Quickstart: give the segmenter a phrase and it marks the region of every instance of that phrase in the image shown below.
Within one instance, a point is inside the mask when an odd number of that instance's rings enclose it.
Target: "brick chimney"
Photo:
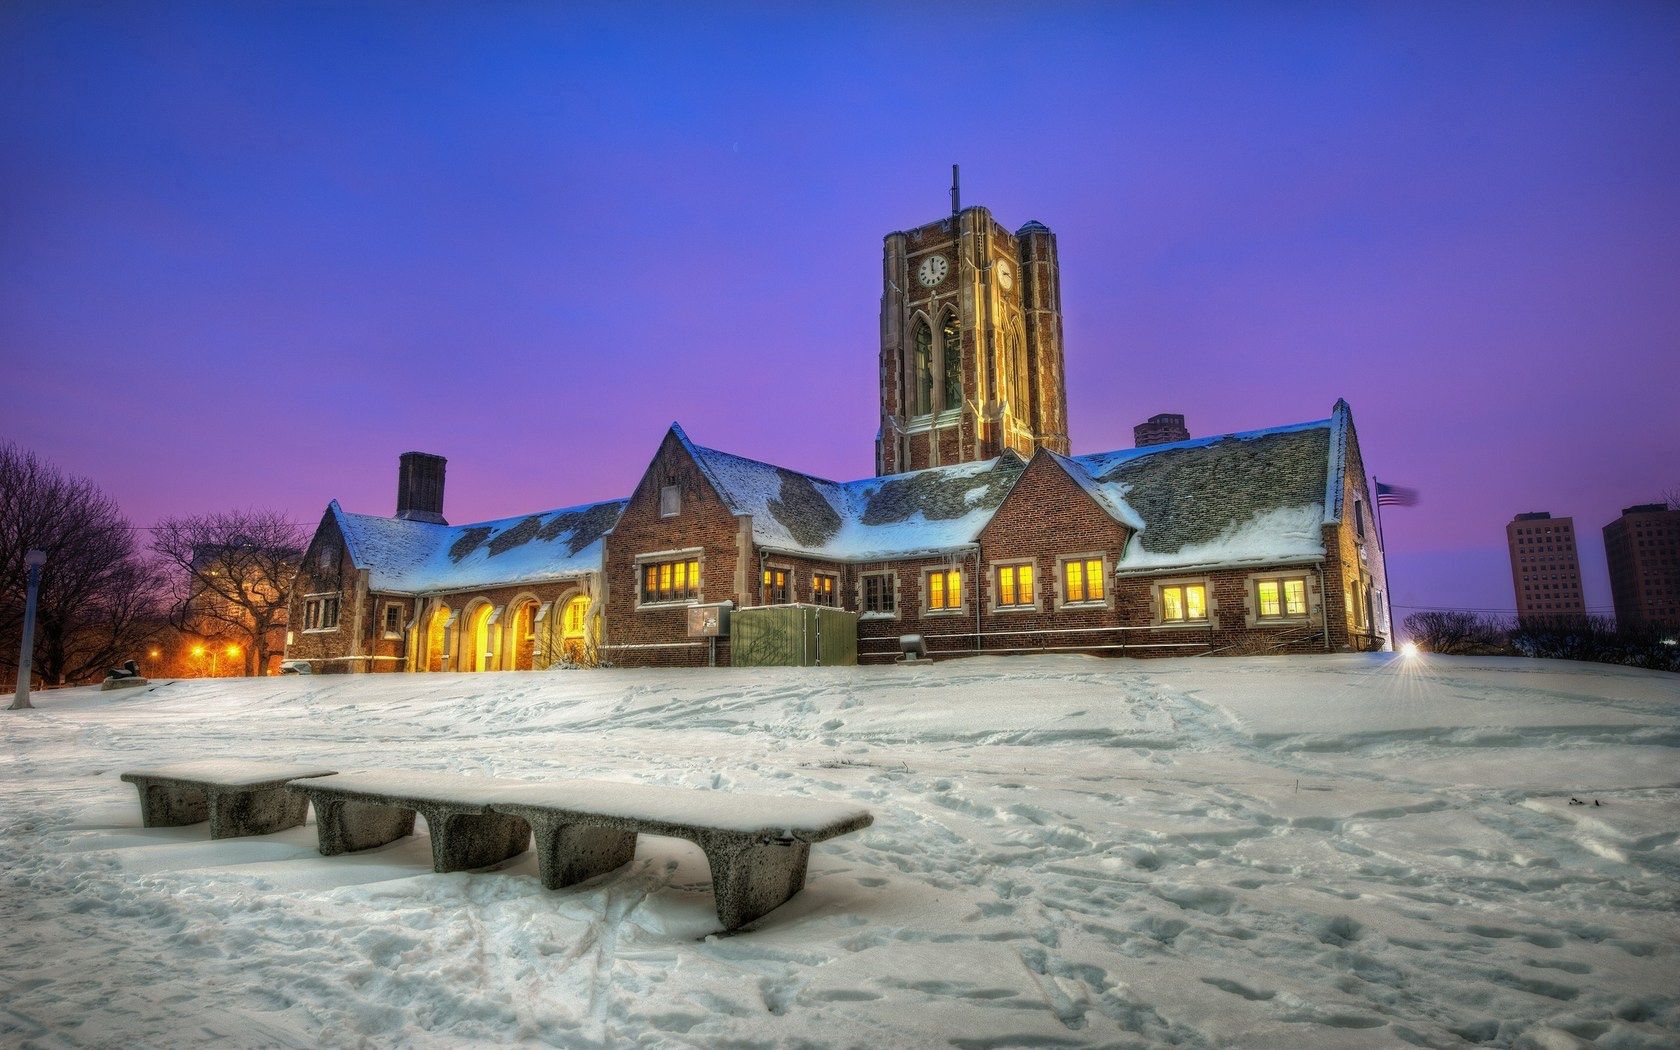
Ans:
[[[1185,425],[1185,417],[1181,414],[1157,414],[1146,421],[1134,427],[1134,440],[1137,448],[1187,440],[1191,437]]]
[[[443,507],[446,460],[444,456],[414,451],[400,455],[399,478],[396,516],[400,519],[446,524],[442,513]]]

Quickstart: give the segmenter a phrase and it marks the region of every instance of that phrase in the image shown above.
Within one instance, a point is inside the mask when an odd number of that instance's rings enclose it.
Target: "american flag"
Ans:
[[[1406,507],[1418,505],[1420,495],[1416,489],[1400,486],[1392,486],[1379,482],[1375,483],[1376,502],[1379,507],[1396,506]]]

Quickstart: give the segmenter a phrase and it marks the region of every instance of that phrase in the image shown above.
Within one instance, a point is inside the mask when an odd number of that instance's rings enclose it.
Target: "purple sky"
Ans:
[[[1375,475],[1423,489],[1425,503],[1388,521],[1396,606],[1512,607],[1502,528],[1514,512],[1543,508],[1579,519],[1589,605],[1609,605],[1599,527],[1680,481],[1680,7],[1670,4],[1378,5],[1362,9],[1147,6],[893,5],[815,9],[515,5],[77,5],[55,2],[0,7],[0,432],[108,488],[140,525],[166,514],[263,503],[313,522],[330,497],[357,511],[391,512],[397,453],[415,447],[450,457],[447,514],[462,522],[625,494],[674,418],[700,442],[841,479],[872,472],[881,235],[941,216],[951,162],[963,164],[965,203],[985,203],[1006,226],[1039,218],[1060,236],[1071,426],[1075,452],[1128,446],[1132,424],[1157,411],[1183,411],[1196,435],[1320,418],[1347,396]]]

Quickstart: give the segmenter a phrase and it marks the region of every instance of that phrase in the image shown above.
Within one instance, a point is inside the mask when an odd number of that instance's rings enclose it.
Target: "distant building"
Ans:
[[[1619,518],[1603,527],[1617,625],[1624,628],[1655,627],[1680,630],[1680,511],[1658,503],[1626,507]]]
[[[1518,619],[1525,622],[1584,618],[1586,614],[1573,519],[1569,517],[1554,518],[1547,512],[1532,512],[1517,515],[1506,527]]]
[[[1181,414],[1157,414],[1143,423],[1134,426],[1134,444],[1139,448],[1188,440],[1190,435],[1185,423],[1185,417]]]

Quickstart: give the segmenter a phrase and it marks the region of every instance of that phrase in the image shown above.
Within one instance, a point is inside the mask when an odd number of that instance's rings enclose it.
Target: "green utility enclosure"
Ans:
[[[793,604],[737,609],[731,616],[730,660],[733,666],[748,667],[773,666],[848,666],[857,664],[857,614],[825,606]]]

